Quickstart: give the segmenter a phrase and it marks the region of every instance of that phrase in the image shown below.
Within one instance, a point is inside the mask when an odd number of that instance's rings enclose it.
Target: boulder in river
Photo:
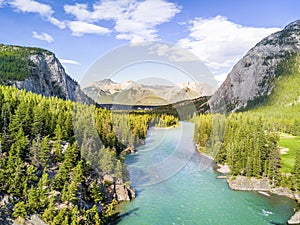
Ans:
[[[125,185],[121,184],[116,184],[115,187],[116,198],[118,202],[125,201],[131,201],[134,197],[135,199],[135,194],[134,190],[130,187],[126,187]]]
[[[288,224],[300,224],[300,211],[296,212],[288,221]]]
[[[242,176],[235,176],[237,177],[227,179],[227,181],[229,185],[230,188],[234,190],[239,190],[258,191],[270,191],[271,187],[270,186],[269,181],[267,178],[263,178],[259,179],[252,177],[249,179],[248,177]]]

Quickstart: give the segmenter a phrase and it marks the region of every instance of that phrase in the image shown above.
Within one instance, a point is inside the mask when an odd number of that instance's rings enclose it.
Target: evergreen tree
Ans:
[[[46,167],[49,163],[50,158],[51,154],[50,156],[50,150],[49,139],[48,137],[44,137],[42,141],[41,146],[39,153],[39,160],[40,160],[43,167]]]
[[[298,150],[296,154],[295,163],[294,168],[292,172],[293,182],[293,188],[298,191],[300,191],[300,150]]]
[[[49,203],[48,207],[47,207],[42,215],[43,220],[49,223],[52,222],[55,216],[55,198],[53,197],[51,197],[49,201]]]
[[[54,218],[52,222],[52,225],[62,225],[64,223],[65,219],[66,216],[67,218],[67,209],[65,208],[61,208],[63,209],[60,209],[58,213]]]
[[[39,193],[38,192],[36,189],[37,188],[31,187],[29,191],[28,198],[28,202],[27,207],[29,212],[32,213],[33,213],[39,209],[40,205]]]
[[[103,199],[103,193],[101,191],[100,184],[97,184],[97,183],[95,180],[92,185],[92,188],[91,188],[89,193],[92,201],[96,203],[100,203]]]
[[[27,212],[25,203],[22,201],[17,203],[16,203],[14,207],[14,210],[12,215],[16,218],[18,217],[25,218],[27,216]]]
[[[76,225],[80,224],[80,220],[81,220],[80,216],[80,212],[77,205],[75,205],[72,210],[71,213],[71,225]]]

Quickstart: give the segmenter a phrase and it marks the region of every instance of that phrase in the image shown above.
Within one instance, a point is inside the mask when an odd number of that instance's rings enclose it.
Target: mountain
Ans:
[[[60,62],[52,52],[43,49],[37,48],[14,46],[0,44],[0,84],[15,86],[19,89],[23,89],[46,96],[56,96],[63,99],[85,103],[90,103],[93,101],[85,95],[80,88],[79,84],[68,75],[66,73]]]
[[[212,111],[221,111],[225,110],[231,112],[242,110],[261,101],[271,93],[274,86],[274,79],[281,74],[280,71],[280,65],[289,59],[294,55],[300,52],[300,19],[287,25],[284,29],[265,38],[254,47],[234,66],[224,82],[209,101]]]
[[[122,83],[117,83],[109,79],[98,81],[90,84],[83,88],[83,91],[90,97],[100,104],[113,104],[136,105],[152,106],[155,105],[165,105],[186,100],[195,99],[205,95],[212,94],[213,90],[209,87],[205,85],[195,82],[191,82],[183,83],[176,85],[146,85],[142,84],[132,81],[126,81]]]
[[[170,114],[180,118],[180,120],[188,120],[192,118],[195,113],[205,113],[209,111],[208,99],[211,98],[207,96],[203,96],[195,99],[186,100],[178,102],[171,104],[161,106],[157,106],[151,109],[151,112],[154,113],[161,114],[165,113],[166,114]]]

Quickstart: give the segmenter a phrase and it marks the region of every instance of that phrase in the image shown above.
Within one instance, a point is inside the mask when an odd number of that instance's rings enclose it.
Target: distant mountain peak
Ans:
[[[122,104],[155,105],[159,105],[193,99],[206,95],[208,93],[212,94],[213,93],[211,88],[207,86],[194,82],[183,83],[176,85],[171,86],[155,84],[153,85],[147,84],[147,85],[136,82],[131,80],[120,83],[107,79],[96,82],[88,86],[83,89],[86,94],[92,98],[97,102],[103,104]]]
[[[105,79],[100,81],[99,82],[107,84],[116,84],[116,82],[115,82],[108,78],[109,79]]]

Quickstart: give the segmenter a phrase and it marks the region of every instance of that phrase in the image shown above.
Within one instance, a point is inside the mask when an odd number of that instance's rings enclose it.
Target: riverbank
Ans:
[[[215,162],[213,157],[204,153],[199,150],[199,147],[196,143],[196,148],[201,155],[211,160],[215,163],[214,168],[217,172],[224,174],[228,174],[230,173],[230,169],[228,165],[222,165]],[[225,177],[227,176],[223,176],[221,177]]]
[[[273,194],[282,196],[287,197],[296,201],[300,204],[300,193],[296,193],[286,187],[272,187],[269,179],[265,177],[260,179],[252,177],[250,178],[244,176],[240,176],[232,177],[232,176],[227,178],[227,182],[229,187],[233,190],[244,191],[256,191],[261,194],[268,195],[268,193],[272,193]],[[300,224],[300,212],[299,208],[292,217],[288,220],[288,224]]]
[[[244,176],[237,176],[235,177],[227,175],[230,174],[230,170],[229,166],[225,165],[221,165],[216,163],[215,170],[220,173],[226,176],[217,176],[218,179],[222,178],[226,179],[227,182],[230,189],[238,191],[256,191],[259,193],[267,196],[271,193],[277,195],[286,197],[294,200],[298,202],[300,208],[300,193],[296,193],[286,187],[271,187],[269,178],[262,178],[260,179],[252,177],[249,178]],[[288,224],[300,224],[300,210],[299,208],[292,217],[288,220]],[[199,153],[209,159],[215,161],[213,157],[204,153],[199,150],[199,147],[196,143],[196,148]]]
[[[180,124],[175,125],[162,127],[157,126],[153,126],[154,129],[172,129],[180,126]]]

